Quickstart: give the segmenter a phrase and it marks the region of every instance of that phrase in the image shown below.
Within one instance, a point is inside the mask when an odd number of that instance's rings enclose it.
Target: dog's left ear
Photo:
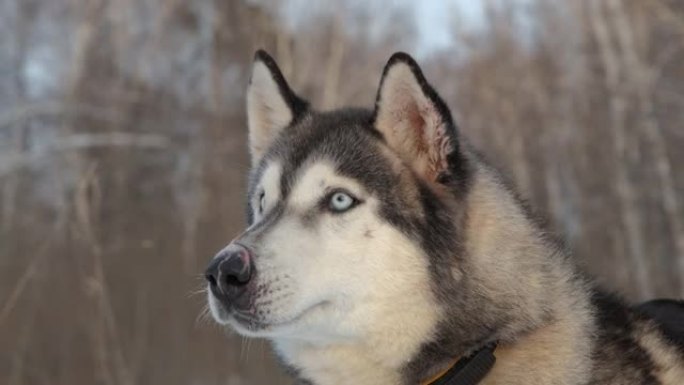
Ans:
[[[249,145],[253,166],[259,161],[281,131],[295,122],[308,110],[308,103],[296,95],[289,86],[273,58],[263,50],[258,50],[255,54],[250,81],[247,92],[247,117],[249,129]]]
[[[389,60],[384,69],[376,100],[374,126],[383,135],[387,143],[400,157],[403,161],[412,166],[415,172],[430,182],[440,182],[449,178],[451,157],[458,149],[456,130],[448,107],[428,83],[414,59],[405,53],[395,53]]]

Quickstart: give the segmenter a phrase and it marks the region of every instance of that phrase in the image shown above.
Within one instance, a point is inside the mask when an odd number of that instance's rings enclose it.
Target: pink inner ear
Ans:
[[[417,152],[422,152],[426,151],[426,146],[427,144],[425,135],[426,123],[423,113],[417,103],[409,103],[406,107],[406,119],[411,130],[411,139],[415,141],[416,149]]]
[[[442,121],[437,125],[436,134],[434,139],[435,143],[432,158],[429,163],[434,165],[434,177],[435,181],[442,173],[448,173],[449,168],[448,161],[448,156],[453,150],[450,138],[446,132],[447,128],[445,123]]]
[[[408,67],[397,67],[386,78],[383,87],[376,126],[382,132],[391,148],[421,176],[430,181],[436,181],[441,174],[448,171],[447,157],[452,148],[445,123],[439,111],[433,103],[424,93],[421,87]]]
[[[426,167],[427,165],[426,175],[429,179],[435,181],[443,173],[448,171],[448,156],[452,149],[451,142],[446,130],[447,130],[446,124],[435,106],[426,99],[420,114],[423,121],[421,133],[422,145],[421,149],[427,158]]]
[[[397,103],[397,108],[393,113],[391,124],[394,136],[391,142],[396,150],[401,150],[406,161],[410,161],[417,172],[430,181],[436,181],[440,174],[448,171],[447,155],[452,151],[451,143],[446,131],[447,127],[435,106],[429,100],[407,100],[402,94],[402,103]]]

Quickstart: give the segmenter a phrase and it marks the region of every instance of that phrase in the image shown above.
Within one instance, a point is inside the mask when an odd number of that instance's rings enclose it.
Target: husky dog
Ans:
[[[684,305],[678,301],[648,303],[637,309],[598,289],[578,271],[564,250],[546,236],[509,185],[459,134],[447,106],[428,83],[415,61],[404,52],[393,55],[384,69],[374,109],[315,110],[291,90],[273,59],[262,51],[256,53],[246,99],[252,169],[249,180],[248,207],[249,227],[215,256],[206,272],[209,306],[217,323],[228,325],[244,336],[270,339],[276,353],[300,383],[320,385],[365,384],[684,384]]]

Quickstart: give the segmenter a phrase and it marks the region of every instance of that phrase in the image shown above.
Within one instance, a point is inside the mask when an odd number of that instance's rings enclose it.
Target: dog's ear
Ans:
[[[449,109],[432,87],[428,84],[415,60],[405,53],[395,53],[385,66],[376,99],[374,124],[376,129],[383,135],[387,143],[407,164],[411,165],[416,173],[430,182],[441,182],[449,179],[451,158],[458,150],[457,134]]]
[[[255,54],[250,80],[247,92],[247,116],[249,132],[249,146],[253,165],[258,162],[281,130],[292,124],[302,116],[308,108],[307,103],[296,95],[290,88],[273,58],[263,50],[258,50]]]

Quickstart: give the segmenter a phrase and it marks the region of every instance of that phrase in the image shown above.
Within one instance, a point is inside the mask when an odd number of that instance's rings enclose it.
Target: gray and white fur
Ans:
[[[247,96],[250,155],[253,167],[249,179],[248,205],[249,227],[214,258],[207,272],[210,309],[217,322],[228,325],[244,336],[267,338],[286,367],[305,385],[419,384],[450,365],[453,360],[497,340],[497,363],[481,384],[684,384],[684,305],[680,302],[654,303],[636,308],[601,290],[579,272],[563,248],[547,236],[507,182],[459,134],[446,105],[426,80],[416,62],[403,52],[392,55],[384,70],[374,109],[315,110],[291,90],[273,59],[261,50],[256,54]]]

